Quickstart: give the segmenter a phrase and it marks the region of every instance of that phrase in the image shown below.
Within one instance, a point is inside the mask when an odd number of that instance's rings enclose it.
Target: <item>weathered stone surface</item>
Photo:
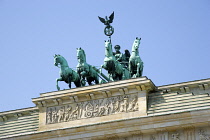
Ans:
[[[156,87],[150,80],[145,77],[140,78],[125,80],[103,84],[60,91],[40,94],[42,95],[38,98],[34,98],[33,102],[38,106],[30,110],[25,109],[0,113],[0,128],[4,128],[0,139],[22,140],[23,139],[46,139],[50,140],[89,139],[96,140],[100,139],[123,140],[204,140],[210,140],[210,115],[209,92],[210,79],[208,79],[158,87]],[[39,110],[39,122],[35,123],[30,124],[28,121],[34,122],[35,118],[33,114],[38,112]],[[17,127],[16,123],[21,120],[27,122],[23,127]],[[37,129],[30,129],[30,125],[34,124]],[[29,131],[21,131],[24,127]],[[11,124],[9,129],[7,124]],[[14,119],[18,120],[15,122]]]

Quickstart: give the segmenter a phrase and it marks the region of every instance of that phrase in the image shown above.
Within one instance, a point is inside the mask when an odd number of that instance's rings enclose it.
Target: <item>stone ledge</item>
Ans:
[[[77,88],[68,90],[45,93],[41,94],[41,96],[37,98],[33,98],[32,100],[39,108],[48,106],[53,104],[56,105],[66,104],[74,102],[80,102],[89,100],[105,98],[113,96],[130,94],[131,93],[146,90],[147,92],[155,90],[156,88],[152,81],[146,77],[142,77],[140,78],[136,78],[132,79],[124,80],[97,85],[90,86]]]
[[[29,107],[31,108],[26,108],[14,110],[2,112],[0,112],[0,122],[3,121],[3,122],[7,121],[11,118],[17,118],[29,115],[33,115],[31,114],[36,113],[38,112],[38,108],[36,107]]]
[[[59,95],[62,95],[70,93],[75,93],[79,94],[80,92],[84,93],[85,92],[90,92],[90,90],[97,91],[98,91],[99,88],[99,91],[104,90],[120,87],[122,87],[122,85],[128,86],[128,85],[132,86],[130,85],[136,85],[136,84],[138,85],[142,83],[146,83],[148,87],[149,86],[152,86],[150,87],[155,88],[155,86],[153,82],[149,79],[146,77],[141,77],[139,78],[135,78],[123,80],[110,82],[102,84],[93,85],[89,86],[81,87],[70,89],[59,91],[57,91],[45,93],[40,94],[40,97],[39,98],[43,97]],[[38,98],[34,98],[32,99],[36,99]]]
[[[156,87],[159,89],[157,90],[163,90],[165,92],[179,91],[184,92],[189,92],[191,88],[199,88],[201,90],[205,90],[209,89],[210,85],[210,79],[202,79],[204,80],[199,80],[186,82],[173,84],[169,85],[160,86]]]

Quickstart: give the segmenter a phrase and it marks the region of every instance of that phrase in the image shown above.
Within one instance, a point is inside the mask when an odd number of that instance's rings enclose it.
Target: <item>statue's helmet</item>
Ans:
[[[120,45],[115,45],[114,48],[116,49],[120,49],[121,48]]]

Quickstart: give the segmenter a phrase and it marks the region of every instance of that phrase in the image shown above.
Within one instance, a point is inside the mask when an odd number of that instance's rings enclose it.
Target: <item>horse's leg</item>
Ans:
[[[63,81],[62,77],[56,79],[56,84],[57,90],[60,90],[60,87],[58,85],[58,81]]]
[[[110,81],[113,81],[113,79],[111,79],[111,74],[109,70],[108,72],[108,77]]]
[[[129,79],[130,78],[129,74],[130,75],[129,71],[125,68],[123,68],[123,75],[122,79],[124,80],[125,79]]]
[[[118,71],[118,73],[116,73],[117,80],[122,80],[124,77],[123,68],[119,68]]]
[[[71,90],[71,79],[70,75],[68,79],[69,87]]]
[[[141,73],[140,75],[140,63],[137,63],[137,68],[136,77],[140,77]]]
[[[112,71],[111,74],[111,79],[114,81],[118,80],[117,79],[115,72]]]
[[[80,79],[78,75],[76,79],[74,82],[75,86],[77,87],[81,87]]]
[[[80,82],[81,86],[85,86],[86,83],[84,73],[83,71],[79,73],[80,77]]]
[[[92,81],[91,77],[87,77],[89,78],[85,78],[87,79],[88,85],[92,85],[91,81],[92,83]]]
[[[143,72],[143,62],[141,62],[140,65],[140,78],[142,76]]]
[[[76,87],[80,87],[80,82],[76,81],[74,83]]]
[[[81,82],[81,86],[85,86],[86,82],[85,83],[85,78],[81,77],[80,84]]]
[[[131,76],[132,77],[133,77],[132,68],[132,63],[130,59],[129,61],[129,72]]]
[[[96,72],[95,77],[95,83],[98,84],[99,84],[99,77]]]

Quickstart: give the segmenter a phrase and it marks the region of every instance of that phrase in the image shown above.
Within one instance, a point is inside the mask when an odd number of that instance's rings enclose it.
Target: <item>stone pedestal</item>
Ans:
[[[45,93],[38,98],[33,99],[33,101],[39,108],[40,113],[39,116],[39,131],[58,129],[63,128],[76,127],[80,126],[98,124],[106,122],[116,121],[120,120],[133,118],[147,116],[147,93],[155,89],[154,85],[150,80],[145,77],[139,78],[126,80],[98,85],[84,87],[67,90],[55,92]]]

